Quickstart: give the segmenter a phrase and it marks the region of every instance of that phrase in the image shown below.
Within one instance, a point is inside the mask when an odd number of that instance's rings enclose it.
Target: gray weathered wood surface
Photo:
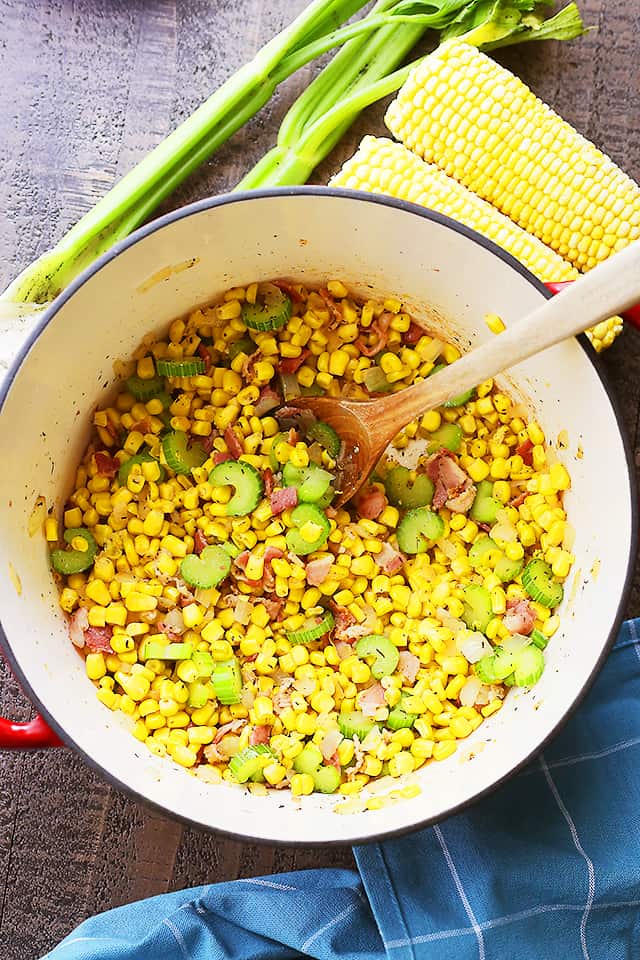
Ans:
[[[0,290],[19,270],[59,238],[110,185],[304,5],[302,0],[0,0]],[[24,755],[0,755],[0,956],[5,960],[34,960],[89,915],[130,900],[189,885],[285,870],[352,863],[349,849],[297,850],[260,847],[228,841],[181,826],[152,813],[110,787],[71,752],[62,750]],[[636,179],[640,178],[640,119],[638,111],[640,44],[640,2],[614,4],[601,0],[580,2],[586,20],[599,28],[573,45],[550,44],[507,52],[502,59],[575,126],[602,147]],[[273,142],[279,119],[312,73],[309,67],[287,83],[266,108],[172,199],[173,206],[228,189]],[[640,336],[628,330],[602,361],[614,384],[634,451],[638,450]],[[382,108],[372,108],[315,176],[324,183],[366,132],[382,132]],[[11,676],[0,666],[0,711],[17,719],[27,719],[31,710]],[[640,614],[640,579],[636,578],[627,613]]]

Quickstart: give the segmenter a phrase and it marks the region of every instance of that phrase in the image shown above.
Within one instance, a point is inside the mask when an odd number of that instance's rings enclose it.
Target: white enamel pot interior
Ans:
[[[316,187],[213,198],[174,213],[143,228],[88,270],[49,309],[6,380],[0,402],[1,475],[0,606],[5,650],[26,691],[54,729],[111,781],[170,814],[207,828],[262,841],[312,843],[365,841],[439,820],[490,790],[540,749],[587,690],[618,626],[634,553],[634,500],[629,458],[611,400],[591,357],[577,340],[568,341],[513,369],[506,387],[527,398],[552,442],[565,430],[569,447],[558,452],[573,477],[565,505],[576,532],[575,564],[561,609],[561,627],[547,649],[545,674],[531,692],[509,692],[504,708],[483,725],[445,762],[429,764],[418,773],[421,795],[380,810],[341,816],[333,813],[336,797],[311,796],[300,803],[283,791],[262,799],[239,787],[207,785],[166,760],[155,759],[128,731],[129,720],[102,707],[68,636],[66,620],[59,609],[43,537],[28,535],[28,519],[38,495],[61,507],[70,490],[74,468],[87,440],[92,410],[114,383],[113,360],[129,356],[146,332],[162,333],[173,318],[213,299],[230,287],[282,275],[311,283],[339,277],[360,295],[379,297],[392,294],[401,297],[419,320],[469,349],[490,337],[482,316],[493,311],[509,326],[541,303],[545,288],[513,259],[471,231],[421,208],[367,195]],[[22,583],[18,594],[10,564]]]

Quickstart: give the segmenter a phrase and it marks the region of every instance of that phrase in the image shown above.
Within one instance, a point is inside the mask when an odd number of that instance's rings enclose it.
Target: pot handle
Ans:
[[[624,320],[630,323],[638,329],[640,329],[640,303],[626,310],[622,315]],[[556,282],[548,282],[544,285],[554,294],[558,293],[566,286],[574,282],[575,281],[569,280],[570,281]]]
[[[58,737],[48,726],[40,715],[36,715],[31,721],[24,723],[16,722],[0,717],[0,749],[37,749],[49,747],[60,747],[64,745]]]

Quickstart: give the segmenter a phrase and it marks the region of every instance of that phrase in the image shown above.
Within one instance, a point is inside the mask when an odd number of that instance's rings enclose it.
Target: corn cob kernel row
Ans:
[[[575,268],[536,237],[524,230],[485,201],[432,164],[427,164],[403,145],[384,138],[365,136],[357,151],[331,180],[331,185],[387,195],[423,206],[444,214],[484,235],[515,257],[543,282],[575,279],[579,274]],[[623,322],[617,317],[603,322],[587,333],[597,351],[609,345],[620,331]]]

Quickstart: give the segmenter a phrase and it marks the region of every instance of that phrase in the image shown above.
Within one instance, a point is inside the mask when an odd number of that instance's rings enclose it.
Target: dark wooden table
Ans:
[[[124,173],[304,5],[302,0],[0,0],[0,290],[26,264],[56,241]],[[112,788],[67,749],[21,755],[5,753],[0,756],[0,956],[5,960],[33,960],[50,948],[87,916],[131,900],[186,886],[272,872],[353,863],[349,848],[320,850],[261,847],[224,840],[161,818]],[[586,0],[581,5],[586,21],[599,29],[573,44],[531,45],[502,57],[536,92],[636,178],[640,180],[640,117],[638,111],[640,44],[640,2],[612,4],[602,0]],[[267,107],[171,199],[174,206],[231,188],[247,168],[272,144],[280,117],[313,72],[308,67],[279,91]],[[640,336],[628,329],[603,359],[621,404],[629,437],[636,451],[640,384]],[[382,107],[371,108],[315,176],[321,184],[353,150],[364,132],[382,133]],[[0,665],[0,711],[19,720],[32,714],[12,676]],[[640,614],[640,580],[637,576],[627,611]]]

